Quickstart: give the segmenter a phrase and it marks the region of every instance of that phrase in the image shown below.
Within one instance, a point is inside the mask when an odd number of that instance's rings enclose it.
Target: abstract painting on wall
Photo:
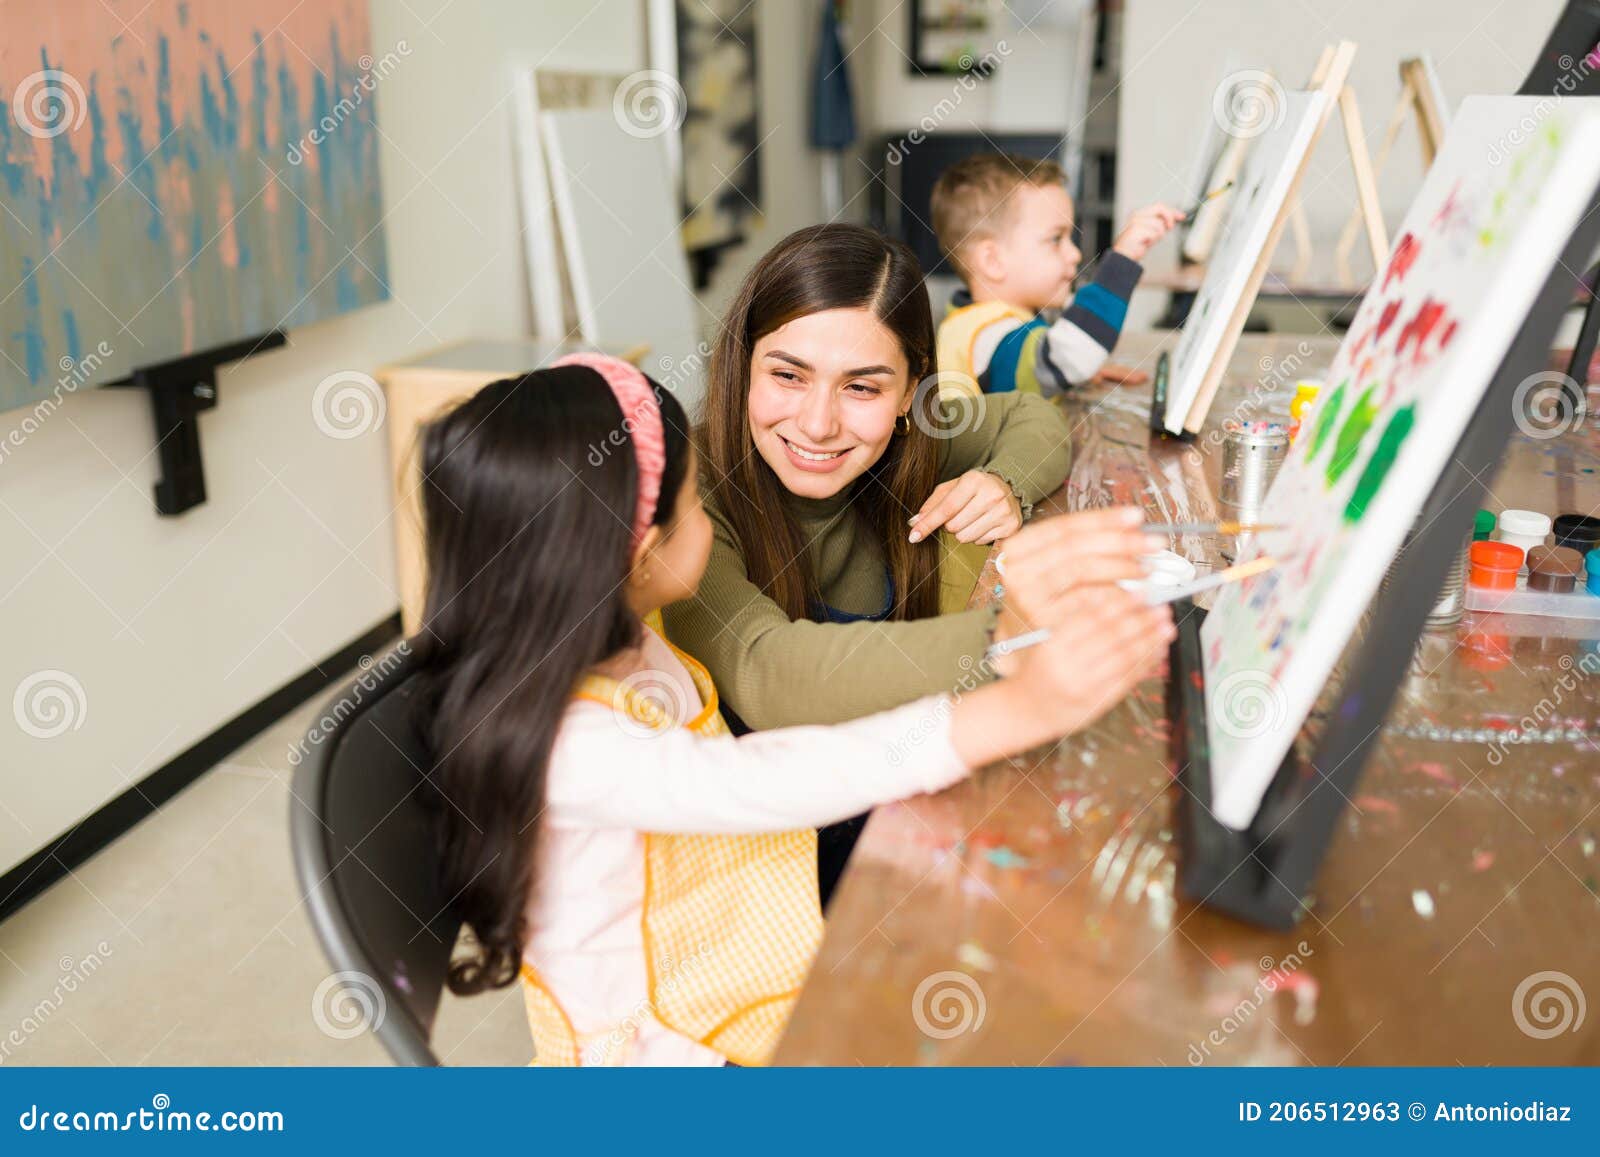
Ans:
[[[1216,818],[1233,828],[1245,829],[1358,624],[1359,619],[1445,468],[1580,221],[1592,210],[1600,180],[1600,111],[1582,101],[1529,97],[1471,97],[1464,102],[1382,268],[1362,301],[1319,394],[1262,506],[1261,522],[1284,526],[1243,555],[1271,554],[1284,561],[1277,569],[1222,591],[1202,628]],[[1555,332],[1546,333],[1529,336],[1548,345]]]
[[[112,381],[179,356],[317,321],[389,296],[378,172],[377,89],[408,53],[402,44],[372,59],[366,0],[20,0],[0,5],[0,249],[0,411],[31,403],[61,389]]]

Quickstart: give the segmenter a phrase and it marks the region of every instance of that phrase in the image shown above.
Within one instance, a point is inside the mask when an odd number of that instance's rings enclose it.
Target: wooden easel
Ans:
[[[1328,97],[1312,148],[1337,105],[1344,123],[1347,144],[1356,181],[1360,210],[1367,223],[1368,237],[1376,265],[1381,265],[1389,247],[1377,201],[1377,193],[1354,96],[1348,87],[1348,75],[1358,46],[1352,41],[1343,41],[1323,48],[1308,87]],[[1190,434],[1199,432],[1286,227],[1301,212],[1297,193],[1310,157],[1310,149],[1294,176],[1285,205],[1272,226],[1206,374],[1183,422],[1183,429]],[[1303,276],[1303,264],[1309,261],[1309,229],[1302,216],[1295,226],[1297,248],[1302,251],[1295,276]]]
[[[1363,221],[1375,269],[1380,267],[1388,249],[1388,239],[1377,192],[1376,173],[1367,145],[1359,106],[1353,90],[1347,82],[1348,66],[1338,86],[1337,101],[1358,200],[1345,229],[1353,246],[1356,222]],[[1304,279],[1312,257],[1311,236],[1303,205],[1296,196],[1291,216],[1296,255],[1290,274],[1291,281]],[[1338,52],[1348,46],[1353,56],[1355,46],[1350,41],[1336,46],[1324,47],[1313,73],[1309,88],[1322,88]],[[1339,265],[1340,280],[1354,282],[1348,271],[1348,261]],[[1347,254],[1349,246],[1341,235],[1341,252]]]
[[[1424,173],[1430,167],[1443,141],[1446,122],[1442,91],[1430,59],[1424,56],[1402,60],[1399,66],[1401,85],[1399,96],[1372,166],[1374,179],[1381,173],[1407,119],[1414,116],[1417,124]],[[1340,236],[1335,252],[1335,267],[1340,278],[1346,281],[1354,280],[1348,257],[1355,243],[1359,213],[1354,209]]]

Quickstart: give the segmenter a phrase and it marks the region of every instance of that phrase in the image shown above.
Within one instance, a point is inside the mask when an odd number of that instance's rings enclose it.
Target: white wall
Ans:
[[[291,333],[289,347],[222,373],[219,408],[200,418],[210,500],[176,519],[157,519],[149,500],[156,473],[146,400],[136,392],[99,390],[75,395],[0,465],[0,622],[0,692],[6,697],[37,671],[64,670],[83,687],[86,707],[76,729],[46,740],[0,726],[0,871],[19,861],[174,755],[392,613],[396,607],[384,430],[343,441],[320,434],[312,413],[312,393],[326,376],[345,369],[367,371],[467,336],[519,336],[530,324],[512,145],[511,78],[533,66],[627,72],[647,65],[643,0],[371,0],[374,57],[406,44],[408,53],[377,90],[392,301]],[[815,162],[805,147],[809,73],[818,13],[814,3],[759,0],[759,40],[764,216],[748,243],[726,256],[704,298],[707,329],[749,267],[778,237],[821,217]],[[0,417],[0,430],[23,419],[19,411]]]
[[[1371,150],[1376,153],[1398,94],[1397,65],[1402,58],[1430,53],[1451,106],[1470,93],[1513,93],[1527,73],[1563,5],[1561,0],[1524,0],[1520,4],[1470,5],[1454,0],[1351,0],[1330,6],[1246,0],[1126,0],[1119,133],[1118,216],[1154,199],[1174,201],[1186,196],[1217,85],[1228,72],[1266,68],[1291,87],[1304,87],[1323,43],[1346,37],[1359,45],[1351,77]],[[1317,253],[1313,274],[1332,271],[1328,256],[1355,201],[1343,132],[1336,117],[1320,141],[1302,186]],[[1391,232],[1419,186],[1421,170],[1415,130],[1409,125],[1396,145],[1380,180],[1380,195]],[[1175,244],[1169,240],[1152,252],[1149,268],[1171,268],[1177,261]],[[1135,316],[1149,317],[1154,293],[1141,293]],[[1352,258],[1358,276],[1371,265]]]
[[[513,335],[526,331],[527,307],[517,220],[508,98],[513,70],[540,63],[629,70],[643,65],[642,14],[633,0],[456,0],[373,0],[374,56],[405,40],[411,52],[378,89],[383,189],[394,300],[290,334],[290,346],[222,374],[219,407],[201,418],[209,501],[175,520],[156,517],[149,498],[156,471],[146,399],[134,391],[96,390],[74,395],[0,467],[0,613],[6,631],[0,653],[0,690],[8,702],[21,681],[43,669],[65,670],[83,686],[86,707],[78,727],[50,740],[31,737],[7,720],[0,730],[0,871],[25,857],[149,771],[393,612],[396,604],[383,430],[344,442],[318,433],[310,402],[317,383],[334,371],[374,367],[470,334]],[[27,411],[0,415],[6,430]]]

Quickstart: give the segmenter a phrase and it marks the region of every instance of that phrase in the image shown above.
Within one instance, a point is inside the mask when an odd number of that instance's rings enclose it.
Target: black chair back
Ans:
[[[404,643],[361,673],[334,696],[308,734],[292,785],[291,836],[295,869],[313,927],[342,985],[397,1064],[438,1065],[429,1041],[460,923],[452,917],[436,876],[433,827],[435,795],[425,777],[434,767],[413,702],[415,658]]]

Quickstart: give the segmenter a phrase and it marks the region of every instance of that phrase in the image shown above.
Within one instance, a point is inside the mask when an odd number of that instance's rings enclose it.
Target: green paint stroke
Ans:
[[[1362,519],[1398,455],[1400,448],[1414,425],[1415,405],[1408,405],[1395,413],[1384,430],[1374,451],[1363,470],[1344,512],[1346,522],[1358,522]]]
[[[1317,419],[1317,423],[1313,430],[1308,460],[1313,460],[1317,457],[1334,426],[1342,408],[1346,391],[1351,379],[1345,378],[1336,388],[1328,399]]]
[[[1336,440],[1334,453],[1326,471],[1326,480],[1329,488],[1336,486],[1342,476],[1354,461],[1362,440],[1371,427],[1378,408],[1373,399],[1377,386],[1375,382],[1364,391],[1354,405]]]

